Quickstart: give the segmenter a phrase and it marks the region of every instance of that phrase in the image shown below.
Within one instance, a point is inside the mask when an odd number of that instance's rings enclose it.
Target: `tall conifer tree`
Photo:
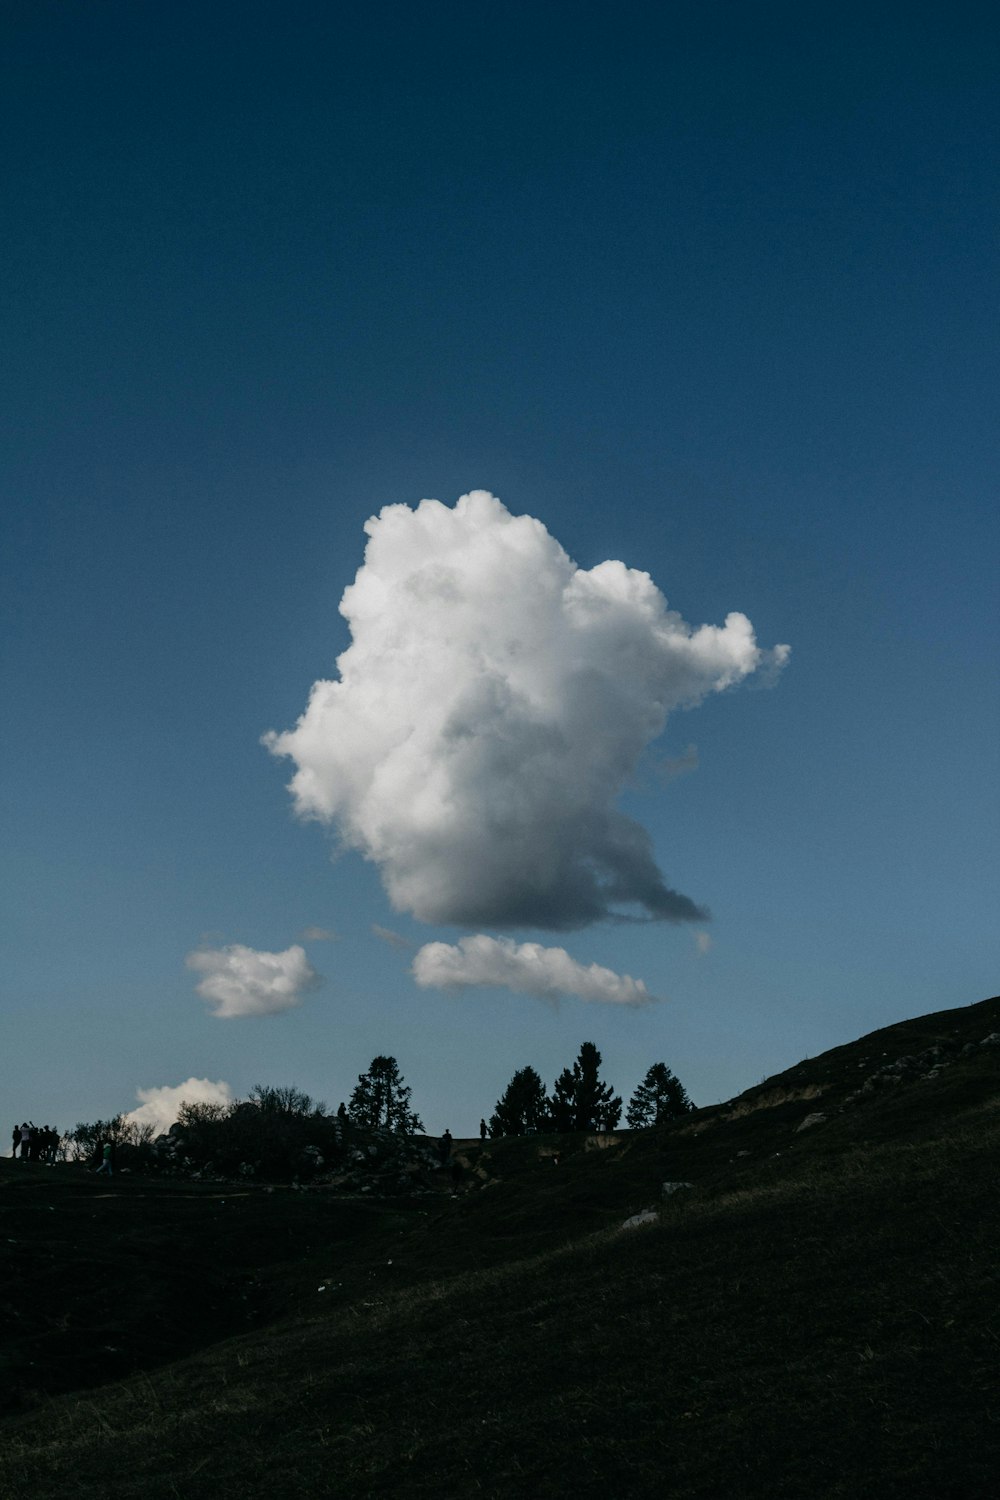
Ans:
[[[516,1071],[504,1093],[498,1101],[490,1121],[490,1135],[495,1136],[518,1136],[546,1129],[546,1099],[544,1085],[540,1076],[531,1066]]]
[[[631,1128],[640,1128],[677,1118],[692,1110],[693,1106],[682,1084],[663,1061],[652,1065],[636,1089],[626,1111],[626,1121]]]
[[[348,1106],[348,1114],[353,1123],[370,1128],[380,1128],[404,1135],[423,1130],[421,1119],[408,1107],[412,1089],[405,1085],[395,1058],[381,1055],[374,1058],[367,1073],[360,1074]]]
[[[593,1042],[584,1042],[572,1069],[564,1069],[557,1079],[548,1104],[552,1128],[560,1131],[606,1129],[614,1129],[621,1117],[622,1099],[614,1094],[613,1087],[600,1079],[601,1054]]]

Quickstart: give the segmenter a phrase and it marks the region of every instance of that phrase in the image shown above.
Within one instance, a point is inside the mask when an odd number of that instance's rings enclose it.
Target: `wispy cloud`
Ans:
[[[415,945],[413,942],[396,932],[373,922],[370,929],[373,935],[386,944],[400,951],[411,951]]]
[[[273,1014],[299,1005],[303,994],[318,987],[322,980],[310,963],[302,947],[296,944],[281,952],[258,951],[240,944],[232,944],[219,949],[201,948],[187,955],[186,965],[204,976],[196,986],[197,992],[214,1006],[213,1015],[225,1019]]]
[[[213,1082],[208,1079],[191,1077],[183,1083],[173,1086],[168,1085],[136,1089],[136,1096],[142,1103],[126,1115],[126,1119],[140,1125],[152,1125],[155,1134],[163,1133],[176,1122],[183,1104],[229,1104],[234,1095],[229,1084],[221,1080]]]
[[[694,933],[694,938],[697,950],[700,956],[706,955],[710,950],[712,946],[712,938],[710,933],[706,931],[698,931]]]
[[[663,759],[656,764],[656,771],[660,779],[665,782],[696,771],[699,764],[698,750],[694,744],[689,744],[681,755]]]
[[[673,611],[648,574],[609,560],[587,571],[577,567],[538,519],[511,515],[493,495],[475,490],[451,508],[427,499],[415,509],[393,504],[367,522],[366,560],[340,602],[353,642],[338,660],[339,679],[316,682],[296,728],[263,737],[272,753],[293,759],[297,769],[290,785],[297,813],[335,827],[343,844],[376,862],[394,907],[430,923],[570,929],[625,911],[652,919],[701,921],[705,909],[664,881],[646,830],[616,807],[617,797],[674,709],[688,708],[785,658],[788,649],[760,650],[747,617],[731,612],[723,625],[692,627]]]
[[[461,938],[455,946],[438,941],[422,946],[414,957],[412,972],[416,983],[424,988],[499,987],[549,1000],[572,995],[583,1000],[636,1007],[653,1002],[657,998],[649,993],[644,982],[595,964],[583,965],[572,958],[565,949],[532,943],[519,944],[508,938],[493,938],[483,934]]]
[[[338,940],[338,934],[332,930],[319,926],[306,926],[299,935],[302,941],[334,941]]]

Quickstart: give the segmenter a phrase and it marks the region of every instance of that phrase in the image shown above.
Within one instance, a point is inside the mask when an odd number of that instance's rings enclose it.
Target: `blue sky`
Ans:
[[[208,1077],[244,1094],[255,1082],[294,1083],[335,1106],[377,1052],[396,1055],[429,1129],[473,1130],[517,1068],[531,1062],[549,1083],[588,1038],[626,1098],[651,1062],[665,1059],[701,1104],[877,1026],[996,992],[998,832],[997,550],[997,25],[983,6],[458,4],[397,5],[34,3],[6,7],[2,55],[7,217],[3,237],[3,979],[0,1092],[9,1116],[68,1125],[135,1105],[137,1090]],[[388,504],[445,503],[480,488],[541,523],[583,571],[612,558],[646,573],[691,626],[745,612],[763,648],[789,642],[793,657],[771,690],[749,680],[675,715],[628,776],[618,806],[647,831],[665,879],[712,910],[710,924],[597,922],[572,931],[482,927],[641,979],[664,1002],[638,1008],[481,989],[420,989],[408,971],[416,949],[480,931],[393,910],[375,865],[354,849],[331,861],[332,830],[294,819],[285,786],[294,767],[267,754],[261,735],[289,730],[352,639],[337,606],[364,561],[365,522]],[[284,952],[312,925],[338,938],[301,944],[325,983],[279,1014],[216,1018],[184,961],[196,949]],[[695,745],[698,769],[667,780],[652,768]],[[395,948],[371,933],[375,923],[413,946]]]

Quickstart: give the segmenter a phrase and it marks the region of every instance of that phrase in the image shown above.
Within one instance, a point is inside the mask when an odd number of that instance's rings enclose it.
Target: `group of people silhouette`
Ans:
[[[22,1161],[33,1161],[48,1164],[54,1164],[61,1136],[59,1131],[48,1125],[35,1126],[33,1122],[24,1122],[19,1125],[15,1124],[12,1133],[12,1158],[20,1157]]]

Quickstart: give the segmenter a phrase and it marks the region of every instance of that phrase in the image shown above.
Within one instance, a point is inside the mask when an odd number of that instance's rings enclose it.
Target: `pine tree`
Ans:
[[[516,1136],[533,1133],[546,1128],[546,1099],[544,1085],[540,1076],[531,1066],[517,1070],[496,1106],[490,1121],[490,1136]]]
[[[575,1082],[572,1069],[565,1068],[556,1080],[552,1094],[549,1098],[547,1110],[548,1125],[551,1130],[565,1134],[574,1128],[575,1112]]]
[[[616,1129],[621,1119],[623,1104],[621,1096],[615,1095],[597,1107],[596,1120],[598,1129],[605,1131],[612,1131]]]
[[[602,1057],[595,1044],[585,1041],[571,1070],[565,1068],[557,1079],[549,1103],[551,1128],[559,1131],[613,1129],[621,1117],[622,1099],[614,1094],[612,1086],[601,1081],[599,1074]]]
[[[360,1074],[348,1106],[349,1119],[355,1124],[369,1128],[383,1128],[402,1135],[424,1130],[420,1118],[408,1108],[412,1089],[405,1085],[395,1058],[380,1055],[374,1058],[367,1073]]]
[[[630,1128],[640,1128],[677,1118],[691,1111],[694,1107],[681,1083],[664,1063],[659,1062],[652,1065],[642,1081],[637,1087],[626,1112],[626,1119]]]

